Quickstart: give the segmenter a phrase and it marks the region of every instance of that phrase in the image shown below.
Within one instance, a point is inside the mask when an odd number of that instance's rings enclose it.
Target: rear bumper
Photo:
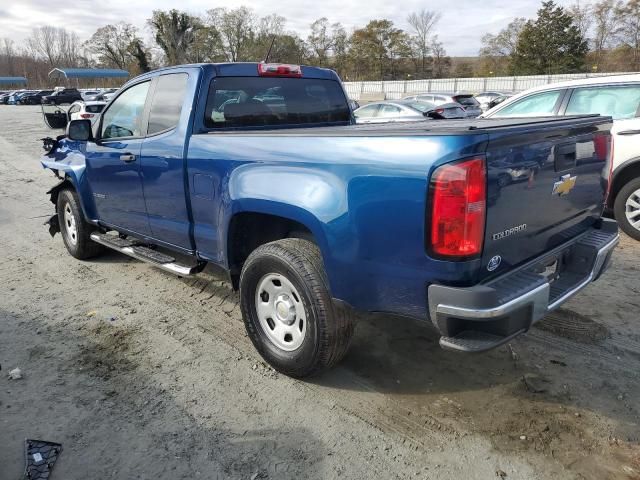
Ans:
[[[447,349],[469,352],[481,352],[501,345],[527,330],[549,312],[557,308],[600,276],[608,266],[612,252],[620,239],[615,221],[603,219],[599,228],[592,228],[583,234],[531,261],[517,269],[487,283],[467,288],[461,288],[438,285],[430,285],[428,289],[429,309],[431,320],[442,335],[440,345]],[[546,267],[555,263],[555,271]]]

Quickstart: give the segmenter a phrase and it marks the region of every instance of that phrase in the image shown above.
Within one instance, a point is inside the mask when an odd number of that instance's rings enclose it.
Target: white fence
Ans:
[[[583,74],[546,75],[526,76],[496,77],[462,78],[432,79],[405,81],[378,81],[356,82],[344,82],[347,92],[352,99],[359,100],[361,93],[384,93],[387,99],[399,99],[412,93],[437,92],[446,92],[455,93],[460,92],[479,93],[487,91],[493,91],[509,93],[516,93],[531,88],[547,84],[571,80],[613,75],[612,73],[587,73]]]

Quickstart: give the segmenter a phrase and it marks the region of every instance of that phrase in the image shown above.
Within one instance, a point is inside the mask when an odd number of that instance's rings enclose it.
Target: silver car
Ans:
[[[483,113],[479,103],[472,94],[468,94],[430,93],[420,93],[405,97],[405,100],[414,100],[428,102],[438,105],[453,103],[461,104],[465,109],[467,118],[474,118]]]
[[[407,100],[398,100],[396,101],[386,101],[370,103],[355,110],[354,113],[357,123],[377,123],[400,122],[410,122],[423,121],[429,119],[438,119],[465,118],[466,114],[463,108],[458,104],[437,105],[430,103]]]

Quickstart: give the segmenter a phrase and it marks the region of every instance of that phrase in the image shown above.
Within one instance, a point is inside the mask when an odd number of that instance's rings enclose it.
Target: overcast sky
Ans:
[[[365,25],[370,19],[385,18],[393,20],[397,26],[407,29],[406,14],[423,8],[442,12],[442,18],[436,30],[448,54],[452,56],[469,56],[476,55],[480,46],[480,38],[485,32],[496,33],[510,22],[513,17],[533,17],[542,2],[531,0],[454,0],[450,2],[422,0],[405,0],[396,2],[384,0],[282,0],[269,2],[254,0],[247,0],[236,3],[199,0],[111,0],[79,0],[55,2],[51,0],[0,0],[0,37],[6,36],[22,43],[29,35],[32,28],[44,25],[62,26],[75,31],[82,40],[86,39],[100,26],[121,21],[132,23],[140,28],[145,39],[150,36],[145,20],[149,18],[153,9],[170,9],[176,7],[193,14],[202,14],[208,9],[220,6],[231,8],[242,5],[252,8],[260,15],[276,13],[287,18],[287,29],[296,31],[306,38],[309,24],[316,19],[325,16],[332,22],[341,22],[348,30]],[[573,0],[557,0],[560,5],[570,5]]]

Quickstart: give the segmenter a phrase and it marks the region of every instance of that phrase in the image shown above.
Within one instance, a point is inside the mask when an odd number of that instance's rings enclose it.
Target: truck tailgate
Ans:
[[[573,118],[572,121],[532,123],[525,129],[500,129],[490,133],[486,154],[487,162],[487,220],[480,278],[487,279],[545,252],[585,231],[598,220],[602,211],[606,186],[601,180],[602,172],[608,168],[610,119],[606,117]]]

